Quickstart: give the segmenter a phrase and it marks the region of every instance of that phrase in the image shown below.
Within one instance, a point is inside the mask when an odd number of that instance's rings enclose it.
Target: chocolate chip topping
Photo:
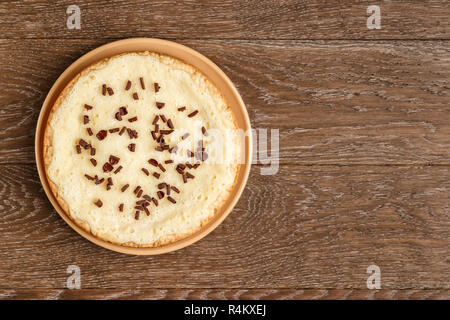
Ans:
[[[139,99],[138,96],[137,92],[134,92],[133,95],[132,94],[134,100],[138,100]]]
[[[91,110],[93,107],[87,104],[85,104],[84,107],[86,110]]]
[[[175,161],[168,159],[170,160],[165,160],[164,163],[167,164],[173,163]]]
[[[90,161],[94,167],[97,165],[97,161],[93,158],[91,158]]]
[[[170,129],[174,129],[174,127],[171,119],[168,119],[167,124]]]
[[[157,194],[158,198],[161,199],[164,197],[164,192],[160,191],[158,191]]]
[[[164,123],[167,121],[167,118],[162,114],[159,115],[161,119]]]
[[[111,87],[107,87],[107,89],[109,96],[112,96],[114,93],[113,89]]]
[[[160,88],[159,84],[155,82],[154,85],[154,89],[156,94],[160,89]]]
[[[173,197],[168,196],[167,199],[171,202],[175,204],[176,203],[175,199],[171,198]]]
[[[83,124],[88,124],[89,122],[89,116],[85,115],[83,117]]]
[[[131,87],[131,82],[129,79],[126,84],[125,89],[127,92]]]
[[[198,110],[193,111],[192,113],[188,114],[189,119],[190,118],[195,116],[198,112]]]
[[[113,165],[117,164],[120,160],[121,159],[113,155],[110,155],[109,159],[109,163],[112,165]]]
[[[157,185],[158,189],[162,189],[166,187],[166,183],[160,183]]]
[[[137,146],[133,143],[129,144],[128,147],[129,151],[134,152],[135,152],[135,146]]]
[[[145,168],[141,168],[141,169],[144,173],[145,174],[148,176],[149,176],[149,171]]]
[[[91,181],[95,179],[93,177],[88,175],[88,174],[83,175],[87,178],[85,179],[91,180]]]
[[[123,212],[124,206],[124,205],[122,202],[119,206],[119,211],[122,212]]]
[[[186,109],[186,107],[184,106],[177,109],[177,110],[181,112],[185,111]]]
[[[154,159],[150,159],[149,158],[148,163],[156,167],[158,166],[158,161]]]
[[[81,139],[79,141],[79,145],[83,147],[84,149],[88,149],[89,147],[89,145],[85,140]]]
[[[139,81],[140,79],[141,88],[144,90],[145,89],[145,85],[143,77],[140,77]]]
[[[142,188],[141,190],[139,190],[136,196],[139,198],[142,196],[143,192]]]
[[[134,190],[133,193],[136,194],[141,190],[141,186],[138,185]]]
[[[113,166],[109,163],[107,162],[103,165],[102,170],[103,168],[103,172],[111,172],[113,170]]]
[[[80,145],[77,144],[76,146],[76,150],[77,154],[80,154],[81,153],[81,149]]]
[[[154,119],[153,120],[152,124],[154,125],[157,124],[157,123],[159,119],[159,115],[156,115]]]
[[[123,126],[119,132],[120,137],[122,134],[123,136],[123,134],[126,130],[127,129],[124,125],[124,128]]]
[[[107,130],[110,132],[108,133],[113,133],[121,131],[120,130],[120,128],[114,128]]]
[[[119,108],[119,112],[121,116],[127,115],[128,113],[128,112],[125,106],[123,106]]]
[[[107,131],[105,130],[100,130],[96,135],[96,137],[100,140],[101,140],[105,139],[107,135]]]
[[[160,175],[159,173],[155,172],[152,174],[156,179],[159,179]]]
[[[102,95],[105,96],[106,94],[107,89],[106,84],[103,84],[102,87]]]
[[[157,137],[155,131],[151,131],[151,133],[153,140],[157,140]]]
[[[121,166],[119,166],[114,172],[114,174],[116,174],[120,172],[123,167]]]
[[[121,112],[116,112],[115,115],[115,119],[119,121],[122,121],[122,117],[120,113]]]
[[[127,191],[126,190],[129,186],[129,184],[125,184],[121,189],[121,192]]]
[[[138,118],[136,115],[135,117],[129,118],[128,121],[130,122],[134,122],[138,120]]]
[[[138,211],[136,211],[135,214],[135,220],[139,220],[139,216],[140,212]]]
[[[99,198],[95,203],[96,206],[98,207],[102,207],[103,204],[101,200]]]
[[[187,178],[191,178],[191,179],[195,178],[195,176],[188,172],[186,172],[186,176]]]
[[[187,183],[187,178],[185,174],[182,174],[183,182],[186,183]]]
[[[91,127],[87,128],[87,132],[89,136],[92,136],[93,134],[93,132],[91,128],[89,128]]]
[[[205,127],[202,127],[201,130],[202,130],[202,134],[205,136],[209,136],[208,135],[207,131]]]
[[[90,155],[93,156],[96,154],[96,148],[92,147],[91,147],[90,151]]]
[[[173,186],[170,187],[170,188],[177,193],[180,193],[180,191],[177,187]]]
[[[156,106],[158,109],[162,109],[165,105],[165,103],[160,102],[156,102]]]

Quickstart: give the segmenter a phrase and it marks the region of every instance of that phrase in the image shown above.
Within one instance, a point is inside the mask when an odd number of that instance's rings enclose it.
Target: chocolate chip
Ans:
[[[158,166],[158,161],[154,159],[150,159],[149,158],[148,163],[156,167]]]
[[[166,183],[161,183],[157,185],[158,189],[162,189],[166,187]]]
[[[195,178],[195,176],[188,172],[186,172],[186,176],[187,178],[191,178],[191,179]]]
[[[133,95],[132,94],[134,100],[138,100],[139,99],[138,96],[137,92],[134,92]]]
[[[145,87],[144,81],[143,77],[140,77],[139,81],[140,80],[141,87],[144,91]]]
[[[167,121],[167,118],[162,114],[159,115],[161,119],[164,123]]]
[[[121,192],[127,191],[126,190],[129,186],[129,184],[125,184],[121,189]]]
[[[148,210],[146,206],[143,207],[145,214],[146,212],[147,217],[148,216],[150,215],[150,211]]]
[[[158,191],[157,194],[158,198],[161,199],[164,197],[164,192],[160,191]]]
[[[159,118],[159,117],[157,114],[153,120],[152,124],[154,125],[158,122]]]
[[[177,168],[181,168],[179,169],[184,170],[186,167],[184,164],[180,163],[177,165]]]
[[[123,212],[124,205],[122,202],[119,206],[119,211],[122,212]]]
[[[133,193],[136,194],[141,190],[141,186],[137,186],[134,190]]]
[[[77,154],[80,154],[81,153],[81,149],[80,145],[76,145],[76,150]]]
[[[102,95],[105,96],[106,95],[106,91],[107,89],[106,84],[103,84],[102,87]]]
[[[95,203],[96,206],[98,207],[102,207],[103,204],[101,200],[99,198]]]
[[[152,197],[152,201],[156,207],[157,205],[158,207],[158,200],[156,198]]]
[[[85,104],[84,107],[86,110],[91,110],[93,107],[87,104]]]
[[[121,112],[116,112],[115,115],[115,119],[119,121],[122,121],[122,117],[120,113]]]
[[[121,129],[119,128],[113,128],[108,130],[109,132],[110,133],[114,133],[119,131]]]
[[[142,196],[143,192],[142,188],[141,191],[140,189],[136,196],[139,198]]]
[[[165,164],[169,164],[175,162],[172,160],[165,160],[164,162]]]
[[[97,165],[97,161],[93,158],[91,158],[90,161],[94,167]]]
[[[160,134],[163,135],[168,135],[174,132],[174,130],[160,130]]]
[[[121,116],[127,115],[128,113],[128,112],[125,106],[123,106],[119,108],[119,112]]]
[[[154,171],[153,176],[158,179],[159,179],[160,175],[159,173],[155,172]]]
[[[185,106],[184,106],[177,109],[177,110],[181,112],[182,112],[187,109],[186,108]]]
[[[158,146],[154,149],[157,151],[162,152],[164,149],[160,146]]]
[[[189,119],[190,118],[195,116],[198,112],[198,110],[193,111],[192,113],[188,114]]]
[[[174,129],[174,127],[171,119],[168,119],[167,124],[170,129]]]
[[[152,198],[148,195],[146,194],[142,196],[144,197],[143,198],[148,201],[150,201],[148,202],[152,201]]]
[[[136,211],[135,214],[135,220],[139,220],[139,216],[140,212],[138,211]]]
[[[120,172],[123,167],[121,166],[119,166],[114,172],[114,174],[116,174]]]
[[[187,178],[185,174],[182,174],[183,182],[186,183],[187,183]]]
[[[175,204],[176,202],[172,197],[168,196],[167,199],[171,202]]]
[[[104,179],[105,178],[98,179],[98,177],[96,174],[95,179],[95,184],[97,185],[103,183]]]
[[[135,152],[135,146],[137,146],[133,143],[129,144],[128,147],[129,151],[134,152]]]
[[[85,115],[83,117],[83,124],[85,124],[89,123],[89,116]]]
[[[187,156],[190,157],[194,157],[194,153],[192,151],[188,150],[187,151]]]
[[[149,171],[145,168],[141,168],[141,169],[144,173],[145,174],[148,176],[149,176]]]
[[[91,127],[87,128],[88,135],[91,136],[93,135],[93,132],[91,128],[89,128]]]
[[[109,96],[112,96],[114,93],[113,89],[110,87],[107,88],[107,89]]]
[[[79,145],[83,147],[84,149],[88,149],[89,147],[89,145],[85,140],[81,139],[79,141]]]
[[[88,180],[92,180],[90,181],[94,180],[94,178],[86,174],[84,175]]]
[[[158,83],[154,83],[154,88],[156,94],[160,89],[160,87]]]
[[[105,139],[107,135],[107,131],[105,130],[100,130],[96,135],[96,137],[100,140],[101,140]]]
[[[160,102],[156,102],[156,105],[158,109],[162,109],[165,105],[165,103]]]
[[[123,127],[122,127],[119,133],[120,136],[123,135],[123,134],[127,128],[125,126]]]
[[[127,92],[131,87],[131,82],[129,79],[126,84],[125,89]]]
[[[136,116],[134,117],[133,117],[127,120],[130,122],[134,122],[138,120],[138,117]]]
[[[113,166],[109,163],[107,162],[103,165],[102,170],[103,168],[103,172],[111,172],[113,170]]]
[[[202,130],[202,134],[205,136],[209,136],[208,135],[207,131],[205,127],[202,127],[201,130]]]
[[[112,165],[113,165],[117,164],[120,160],[121,159],[113,155],[110,155],[109,159],[109,163]]]
[[[152,138],[155,140],[157,140],[157,137],[155,131],[151,131]]]
[[[166,185],[166,194],[169,195],[170,195],[170,187],[167,183]]]
[[[170,187],[170,188],[177,193],[180,193],[180,191],[177,187],[173,186]]]

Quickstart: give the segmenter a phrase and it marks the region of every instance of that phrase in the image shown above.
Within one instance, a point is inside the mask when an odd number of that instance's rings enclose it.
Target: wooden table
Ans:
[[[0,298],[234,298],[321,299],[386,298],[391,299],[450,298],[450,3],[446,0],[424,1],[267,1],[136,1],[34,1],[0,1],[0,242]],[[169,39],[192,47],[216,62],[232,79],[245,101],[254,129],[280,129],[280,166],[277,175],[261,175],[261,163],[254,164],[246,190],[233,212],[215,231],[194,245],[170,254],[148,257],[123,255],[105,250],[85,240],[69,228],[53,209],[42,190],[34,161],[34,131],[41,105],[54,80],[76,59],[93,48],[111,41],[131,37],[153,37]],[[81,290],[68,290],[66,285],[68,265],[78,265],[81,271]],[[368,266],[375,264],[381,269],[381,290],[368,290],[366,283]],[[81,29],[68,30],[66,9],[72,3],[81,8]],[[381,29],[367,29],[367,5],[379,5],[381,9]]]

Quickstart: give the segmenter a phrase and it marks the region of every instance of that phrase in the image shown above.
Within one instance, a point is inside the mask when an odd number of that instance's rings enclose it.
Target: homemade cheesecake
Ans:
[[[44,136],[44,161],[46,173],[51,189],[61,207],[75,223],[98,238],[120,245],[139,247],[154,247],[170,243],[191,235],[213,218],[228,197],[236,181],[241,155],[241,138],[232,112],[223,96],[210,80],[195,68],[175,58],[150,52],[136,52],[123,54],[102,60],[84,70],[69,83],[57,99],[50,113]]]

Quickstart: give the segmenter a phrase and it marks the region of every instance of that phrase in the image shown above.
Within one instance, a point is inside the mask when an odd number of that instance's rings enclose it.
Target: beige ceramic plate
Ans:
[[[139,255],[149,255],[165,253],[185,247],[201,239],[218,226],[227,216],[238,200],[245,186],[249,174],[251,162],[251,136],[246,136],[245,147],[245,164],[240,166],[236,184],[228,199],[212,220],[191,236],[163,246],[152,248],[133,248],[110,243],[100,239],[85,231],[73,222],[59,205],[49,187],[45,172],[43,160],[43,135],[49,112],[58,96],[73,77],[90,65],[105,58],[126,52],[151,51],[175,57],[197,68],[210,79],[224,95],[234,114],[239,128],[250,132],[250,121],[243,101],[233,84],[220,68],[207,58],[190,48],[170,41],[146,38],[134,38],[116,41],[97,48],[89,52],[77,60],[64,71],[51,88],[43,104],[37,124],[35,140],[35,150],[36,162],[41,182],[49,200],[60,215],[74,230],[87,239],[98,245],[111,250],[123,253]]]

